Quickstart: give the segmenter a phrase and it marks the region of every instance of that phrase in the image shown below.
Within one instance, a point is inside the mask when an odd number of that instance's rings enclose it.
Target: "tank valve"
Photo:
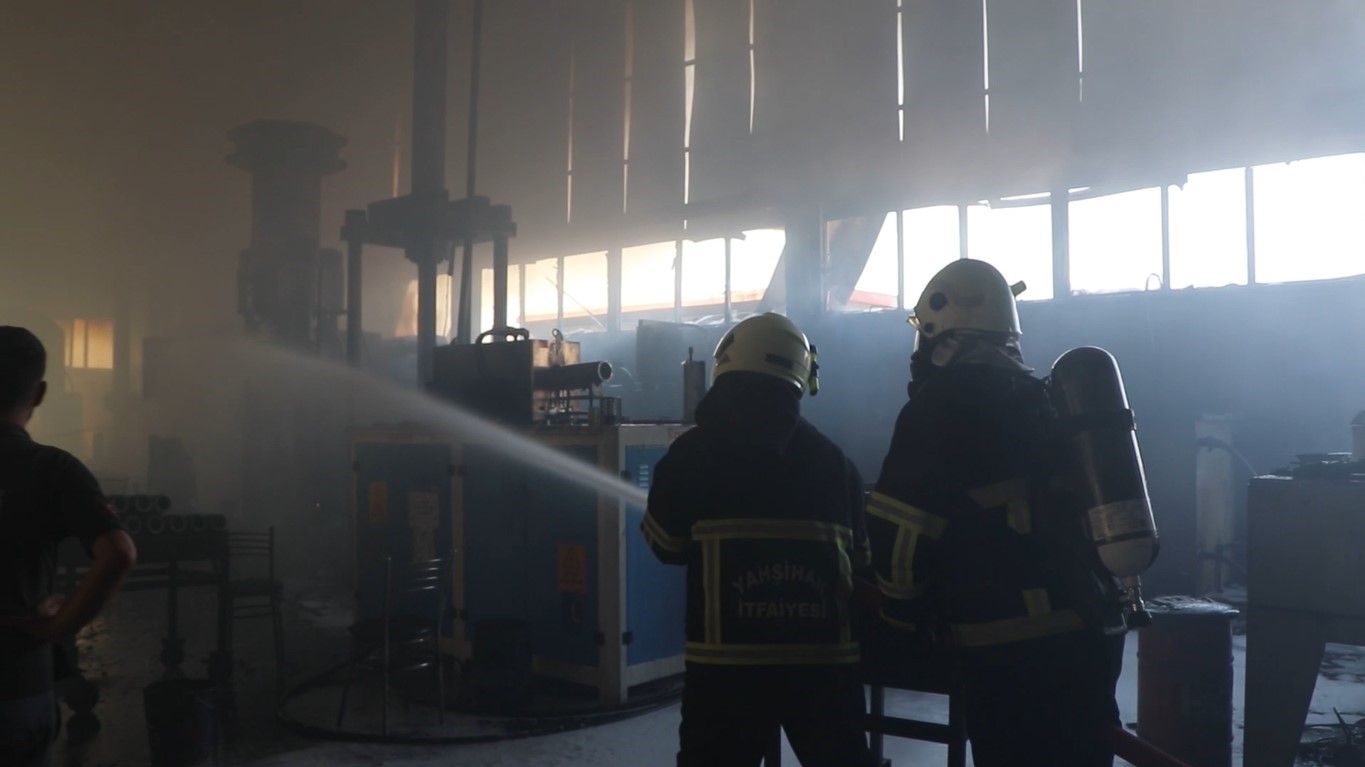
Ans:
[[[1141,583],[1139,577],[1134,576],[1122,579],[1123,589],[1122,601],[1126,624],[1131,629],[1140,629],[1151,625],[1152,618],[1144,603],[1141,592]]]

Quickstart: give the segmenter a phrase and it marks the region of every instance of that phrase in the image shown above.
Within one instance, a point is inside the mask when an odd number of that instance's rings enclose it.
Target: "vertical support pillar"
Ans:
[[[1225,556],[1228,545],[1233,542],[1233,525],[1235,513],[1234,480],[1234,467],[1231,452],[1216,445],[1231,446],[1233,420],[1229,416],[1206,415],[1195,422],[1196,444],[1200,444],[1196,457],[1195,471],[1196,491],[1196,537],[1199,554],[1197,592],[1200,596],[1221,591],[1224,585],[1225,567],[1215,556]]]
[[[607,331],[614,333],[620,331],[622,322],[623,292],[622,249],[618,246],[608,250],[606,255],[607,263],[608,302],[607,323]]]
[[[414,19],[414,60],[412,142],[412,192],[415,197],[444,197],[447,47],[449,0],[416,0]],[[407,255],[418,267],[418,315],[417,382],[420,388],[431,384],[435,343],[437,262],[439,255],[436,217],[440,211],[439,205],[423,205],[419,212],[414,241],[407,248]]]
[[[346,343],[348,364],[357,368],[361,363],[361,349],[363,336],[362,313],[362,260],[366,214],[364,210],[346,210],[342,233],[342,237],[347,243],[346,313],[347,319],[347,334]]]
[[[1161,277],[1163,289],[1169,289],[1171,278],[1170,215],[1170,202],[1169,185],[1163,184],[1160,189],[1161,223],[1162,272]]]
[[[481,37],[483,0],[473,0],[471,31],[471,62],[466,169],[466,197],[472,199],[475,195],[476,181],[480,70],[481,60]],[[465,234],[461,272],[456,339],[457,343],[469,343],[473,340],[472,331],[472,298],[474,239],[478,221],[471,222]],[[495,327],[506,326],[495,321]]]
[[[1053,263],[1053,298],[1063,298],[1070,296],[1071,292],[1069,250],[1069,207],[1070,195],[1067,189],[1052,191],[1051,198],[1052,249]]]
[[[1257,284],[1256,263],[1255,222],[1254,218],[1255,210],[1254,170],[1248,166],[1244,171],[1245,195],[1245,218],[1247,269],[1247,285]]]
[[[727,236],[725,240],[724,261],[725,275],[724,292],[724,307],[726,324],[734,323],[734,317],[732,295],[732,238]]]
[[[897,308],[901,310],[906,309],[907,299],[905,280],[906,274],[904,210],[896,210],[897,253]]]
[[[678,323],[682,322],[683,279],[684,261],[683,257],[684,247],[684,240],[678,238],[675,242],[674,281],[674,301],[673,322]]]
[[[787,241],[784,250],[787,313],[799,326],[817,319],[824,309],[823,292],[823,281],[824,224],[818,208],[798,208],[790,211],[787,217]]]
[[[508,327],[508,297],[509,241],[505,233],[501,233],[494,239],[493,248],[493,328],[498,329]],[[470,256],[466,255],[466,261]]]
[[[967,205],[958,205],[959,259],[965,259],[969,258],[969,217]]]

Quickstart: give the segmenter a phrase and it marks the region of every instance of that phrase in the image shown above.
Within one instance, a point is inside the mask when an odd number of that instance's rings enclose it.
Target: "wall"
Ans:
[[[1187,593],[1195,588],[1194,422],[1205,413],[1234,415],[1234,445],[1260,473],[1290,464],[1298,453],[1349,450],[1349,420],[1365,406],[1365,356],[1359,353],[1365,337],[1365,277],[1326,282],[1085,296],[1020,305],[1026,359],[1044,376],[1060,353],[1079,345],[1099,345],[1118,358],[1136,417],[1153,503],[1162,536],[1162,554],[1147,579],[1149,593]],[[805,402],[805,414],[848,452],[870,483],[878,474],[896,415],[903,404],[914,335],[901,311],[830,317],[807,332],[820,349],[822,394]],[[617,339],[599,336],[585,341],[584,355],[630,365],[634,348],[628,332]],[[655,415],[674,405],[671,391],[661,401],[645,396],[626,403],[626,416]],[[1238,468],[1239,500],[1249,473]]]

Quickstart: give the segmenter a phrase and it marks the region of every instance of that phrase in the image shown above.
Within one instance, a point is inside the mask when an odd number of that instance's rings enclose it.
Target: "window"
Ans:
[[[112,321],[75,319],[69,325],[63,324],[63,329],[67,331],[66,336],[65,363],[68,368],[77,369],[113,369],[114,337]]]
[[[723,308],[725,301],[726,275],[725,239],[712,239],[698,242],[683,241],[682,282],[682,307],[700,307]],[[713,312],[692,312],[684,316],[685,320]]]
[[[621,300],[623,312],[672,309],[674,305],[675,283],[673,275],[677,249],[675,241],[667,241],[622,249],[622,293]]]
[[[608,311],[608,283],[606,251],[571,256],[564,258],[564,270],[563,289],[564,293],[563,310],[565,318],[578,317],[600,317]]]
[[[1052,263],[1052,228],[1051,206],[1045,203],[1020,206],[990,207],[986,205],[968,206],[968,257],[992,263],[1010,283],[1025,282],[1028,290],[1019,296],[1021,300],[1042,300],[1053,298]]]
[[[524,326],[521,308],[520,270],[514,265],[508,269],[507,323],[512,326]],[[482,330],[493,329],[493,305],[494,301],[493,282],[493,271],[490,267],[481,270],[480,326]]]
[[[1245,193],[1245,171],[1239,168],[1190,175],[1183,187],[1168,188],[1169,206],[1170,288],[1221,286],[1231,284],[1245,284],[1247,280],[1247,255]]]
[[[557,322],[559,298],[558,259],[549,257],[526,265],[524,293],[525,297],[524,322],[528,324],[535,322]]]
[[[436,322],[435,333],[438,339],[450,338],[451,333],[451,295],[452,277],[447,274],[438,274],[436,286]],[[419,290],[418,279],[409,281],[402,310],[395,328],[395,337],[414,337],[418,335],[418,312]]]
[[[732,306],[757,303],[762,299],[771,281],[785,245],[785,231],[780,229],[745,230],[744,238],[732,240],[731,277],[731,298]]]
[[[855,286],[848,308],[858,309],[876,307],[895,308],[898,302],[897,284],[899,268],[899,254],[896,213],[892,212],[886,215],[877,239],[873,245],[863,272]]]
[[[1253,172],[1256,281],[1261,282],[1282,282],[1340,277],[1365,272],[1365,216],[1360,215],[1365,206],[1365,155],[1353,154],[1256,167]]]
[[[959,214],[957,206],[939,206],[903,211],[905,274],[905,294],[907,302],[914,304],[931,277],[944,266],[960,257]]]
[[[1072,290],[1076,293],[1094,293],[1143,290],[1160,281],[1162,273],[1161,196],[1157,187],[1071,202],[1069,211],[1070,237],[1070,273]]]

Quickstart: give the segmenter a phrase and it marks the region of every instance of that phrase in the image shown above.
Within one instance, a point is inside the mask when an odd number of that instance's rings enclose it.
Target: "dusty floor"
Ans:
[[[298,736],[281,725],[276,718],[276,690],[268,621],[241,622],[237,630],[238,719],[227,734],[221,763],[248,765],[403,765],[456,764],[480,767],[539,765],[551,766],[672,765],[679,717],[676,704],[619,722],[552,735],[462,746],[411,746],[324,742]],[[116,605],[81,636],[82,667],[102,692],[95,711],[103,726],[90,742],[77,746],[66,733],[56,752],[55,765],[141,765],[149,762],[140,688],[160,677],[160,638],[164,631],[164,596],[156,592],[123,594]],[[285,674],[290,681],[302,680],[342,660],[347,646],[344,629],[349,620],[345,600],[332,589],[292,582],[287,589]],[[1352,722],[1365,716],[1365,649],[1332,646],[1317,685],[1310,722],[1335,722],[1334,707]],[[202,678],[213,635],[211,594],[184,592],[182,630],[187,639],[185,673]],[[941,721],[946,717],[946,698],[895,691],[888,696],[888,712]],[[947,750],[942,746],[888,738],[887,753],[895,765],[943,765]],[[1118,698],[1125,723],[1136,721],[1136,640],[1131,638]],[[394,715],[397,729],[427,724],[433,714],[427,708],[398,706]],[[1236,636],[1234,700],[1240,709],[1244,639]],[[353,719],[363,720],[376,695],[362,690]],[[1235,726],[1235,763],[1240,763],[1241,721]],[[797,764],[788,749],[783,764]]]

